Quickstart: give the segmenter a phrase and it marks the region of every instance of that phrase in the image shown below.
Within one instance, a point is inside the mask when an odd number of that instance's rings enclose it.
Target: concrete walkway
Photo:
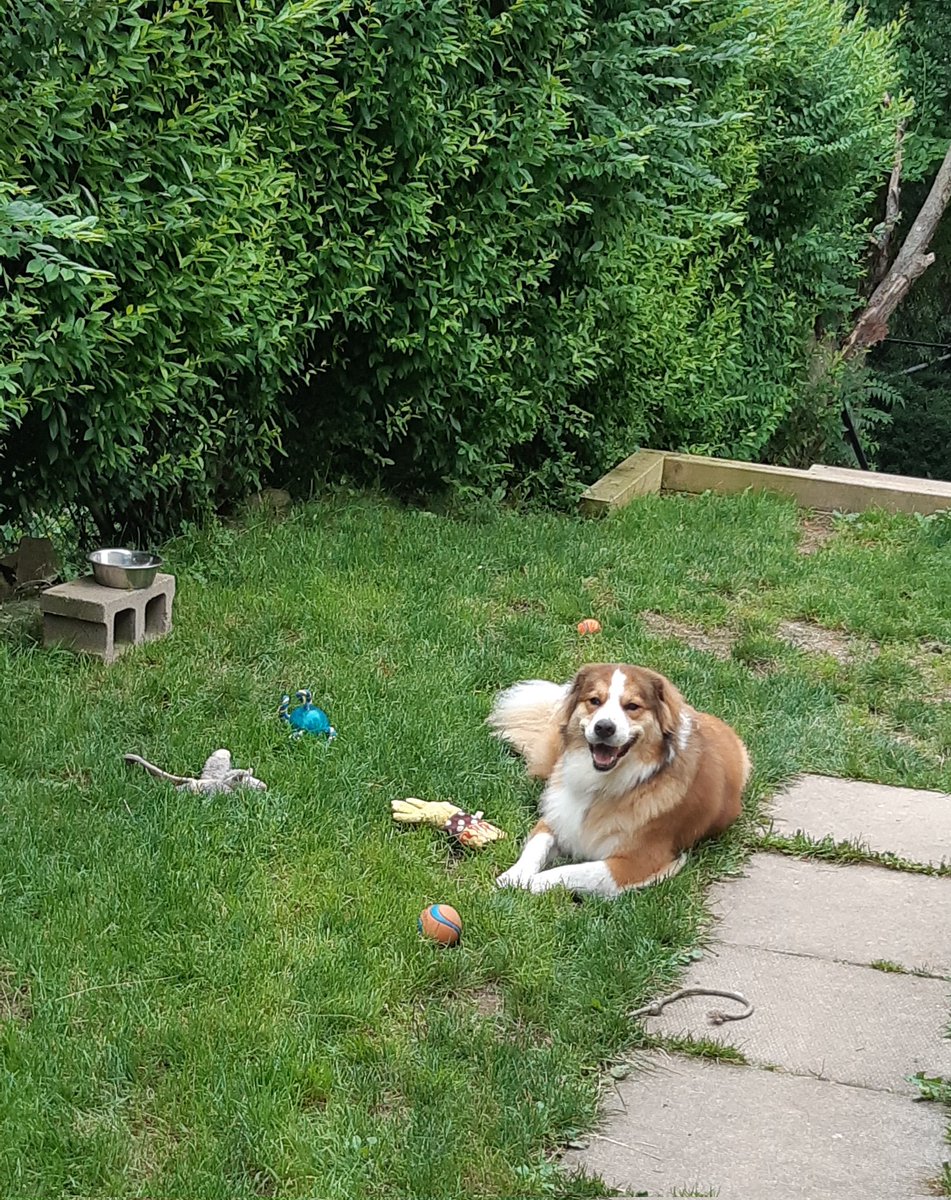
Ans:
[[[951,1150],[944,1137],[951,1113],[934,1103],[915,1103],[914,1073],[951,1078],[951,1040],[951,880],[857,864],[836,865],[759,853],[750,860],[743,878],[722,883],[712,891],[716,939],[681,984],[740,991],[756,1006],[751,1018],[712,1027],[706,1017],[712,1008],[731,1008],[730,1002],[710,997],[686,998],[643,1022],[652,1035],[720,1043],[740,1053],[745,1065],[658,1051],[640,1057],[635,1073],[607,1092],[603,1123],[585,1150],[567,1154],[563,1164],[597,1175],[627,1196],[705,1195],[731,1200],[885,1200],[932,1195]],[[951,862],[951,796],[806,776],[775,801],[775,831],[855,841],[917,863]]]

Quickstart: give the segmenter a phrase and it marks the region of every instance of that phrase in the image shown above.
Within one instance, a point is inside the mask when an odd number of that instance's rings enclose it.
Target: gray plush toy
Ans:
[[[259,790],[266,790],[266,784],[252,775],[251,771],[233,768],[230,751],[219,748],[206,761],[199,778],[175,776],[164,771],[137,755],[127,753],[124,757],[126,762],[139,764],[155,777],[174,783],[178,790],[211,794],[231,791],[243,787]]]

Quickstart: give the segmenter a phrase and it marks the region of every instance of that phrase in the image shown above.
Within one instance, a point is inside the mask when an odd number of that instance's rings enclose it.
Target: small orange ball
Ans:
[[[599,633],[601,630],[601,624],[596,619],[588,618],[578,623],[577,628],[578,632],[582,635]]]
[[[458,913],[453,907],[443,904],[433,904],[424,909],[418,918],[418,929],[422,935],[443,945],[448,946],[456,945],[461,938],[462,922]]]

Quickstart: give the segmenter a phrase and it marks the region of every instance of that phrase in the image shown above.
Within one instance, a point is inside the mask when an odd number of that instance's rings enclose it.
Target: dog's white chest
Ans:
[[[561,853],[577,860],[605,856],[613,847],[603,844],[604,838],[595,836],[588,819],[591,806],[599,795],[598,780],[588,762],[586,753],[583,757],[566,756],[558,773],[545,789],[540,802],[540,814],[552,831]]]

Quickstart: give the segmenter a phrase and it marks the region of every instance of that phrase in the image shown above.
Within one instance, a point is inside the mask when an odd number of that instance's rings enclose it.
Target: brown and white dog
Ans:
[[[524,757],[529,774],[547,781],[540,802],[540,820],[528,838],[517,862],[497,879],[498,885],[541,892],[560,885],[576,892],[614,897],[629,889],[643,887],[678,873],[685,860],[684,852],[701,839],[724,831],[740,814],[742,793],[751,769],[745,745],[731,728],[716,717],[692,709],[668,679],[646,668],[616,664],[592,664],[582,668],[571,683],[560,685],[535,679],[517,684],[498,695],[488,721],[496,734]],[[558,857],[571,860],[568,864],[545,869]]]

